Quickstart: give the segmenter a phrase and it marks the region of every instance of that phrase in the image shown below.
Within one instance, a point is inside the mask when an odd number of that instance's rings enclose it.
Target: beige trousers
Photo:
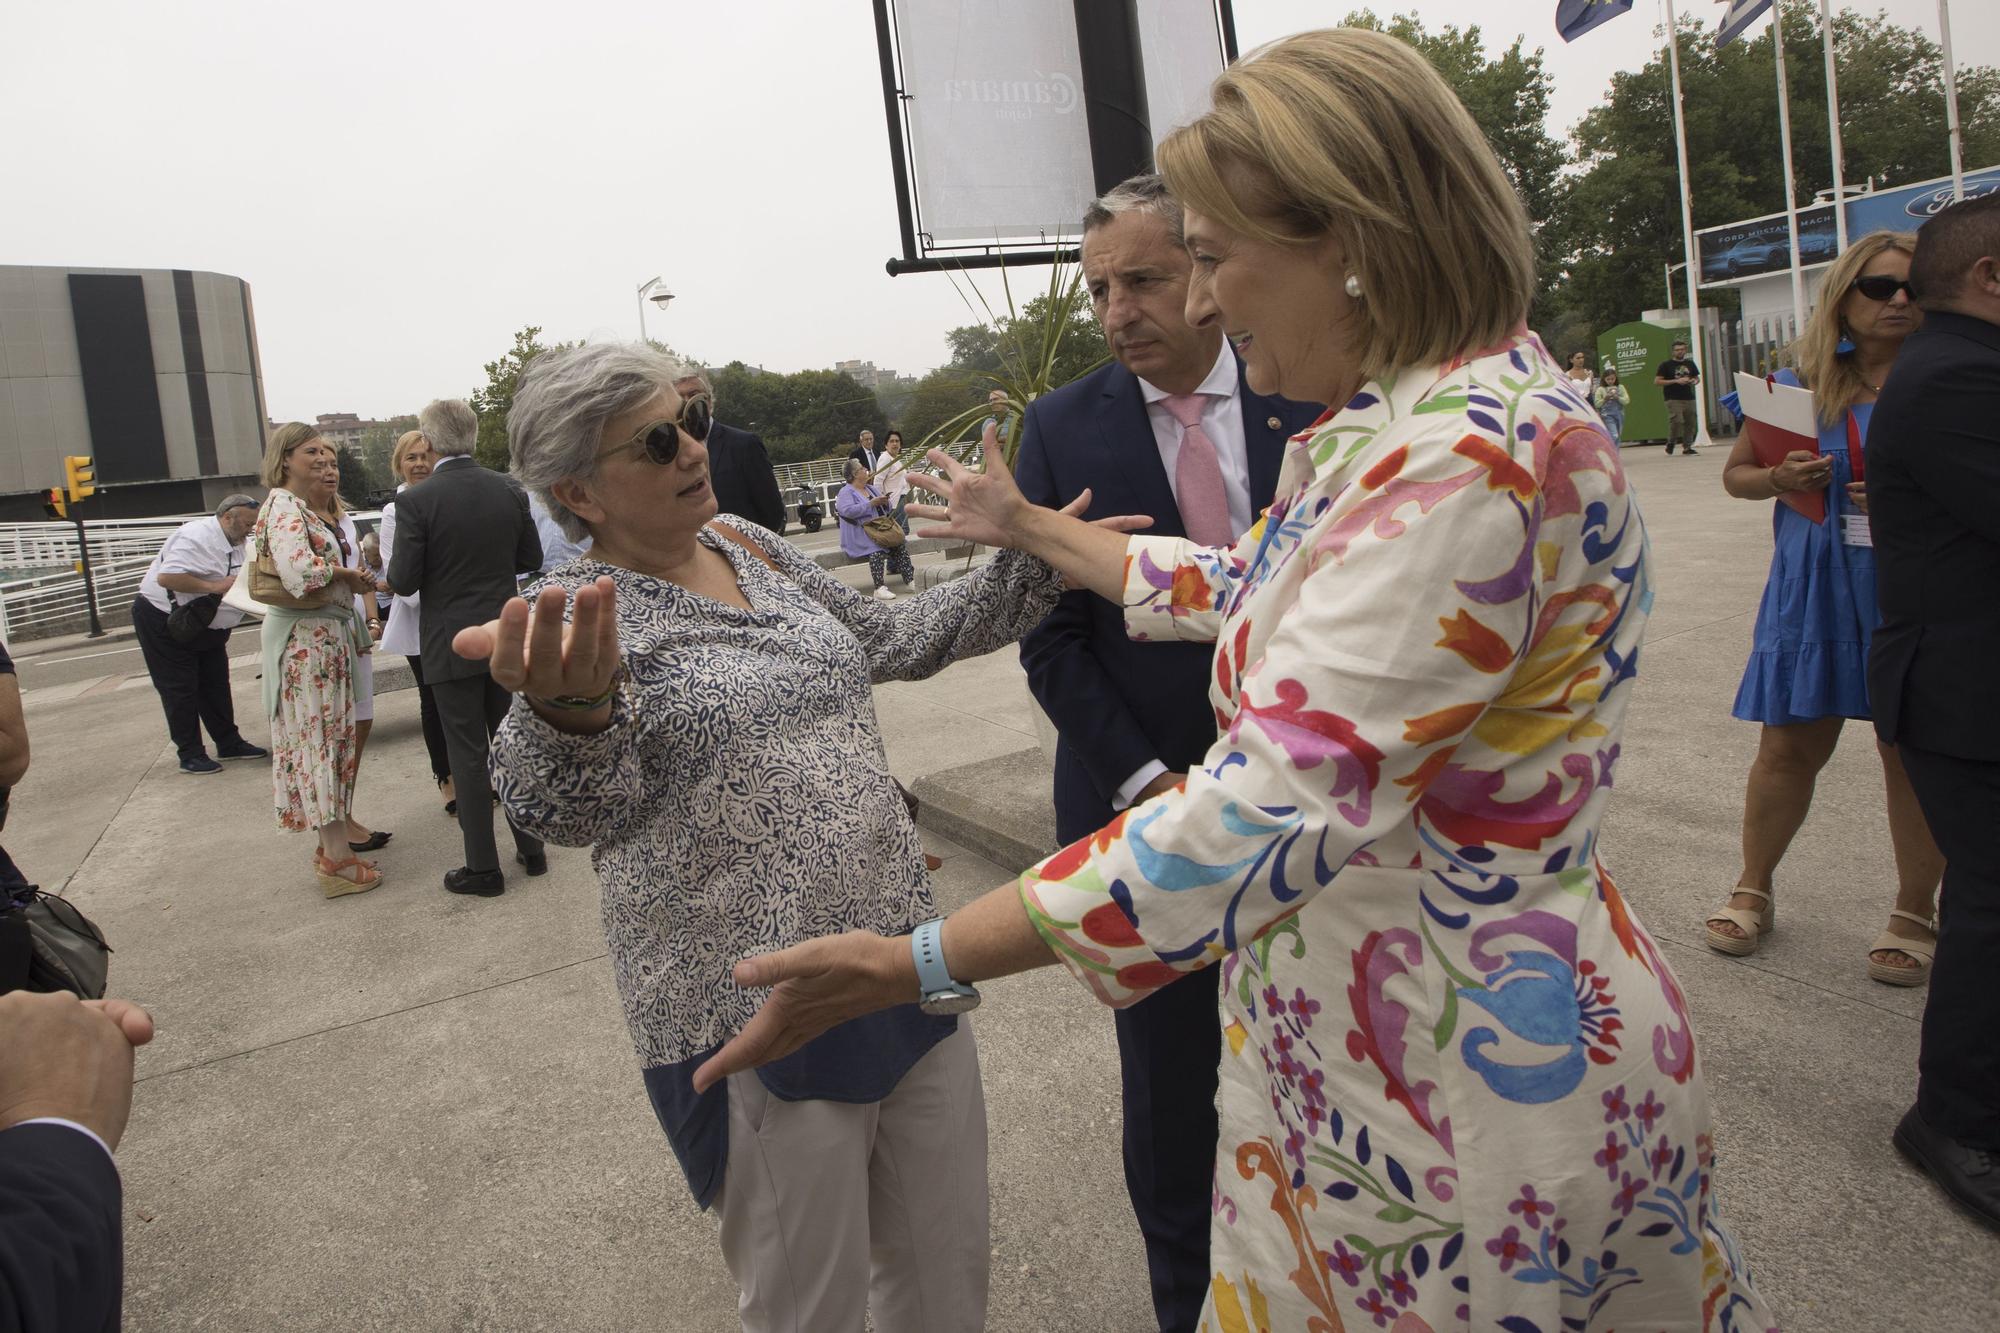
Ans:
[[[984,1327],[990,1254],[986,1116],[976,1051],[968,1022],[961,1021],[958,1031],[928,1052],[881,1102],[782,1101],[769,1093],[752,1071],[728,1079],[729,1141],[724,1183],[716,1208],[724,1257],[741,1290],[739,1312],[744,1333],[860,1333],[871,1309],[875,1333],[975,1333]]]

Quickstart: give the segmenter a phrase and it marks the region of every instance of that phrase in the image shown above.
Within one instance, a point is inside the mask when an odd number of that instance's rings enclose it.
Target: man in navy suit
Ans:
[[[145,1011],[121,999],[81,1002],[72,994],[15,991],[0,999],[0,1333],[106,1333],[119,1327],[122,1292],[121,1185],[112,1158],[129,1118],[133,1081],[133,1048],[152,1039],[153,1025]]]
[[[1878,737],[1895,746],[1947,865],[1940,900],[1936,954],[1922,1026],[1916,1102],[1894,1130],[1893,1142],[1971,1215],[2000,1232],[2000,997],[1992,972],[2000,958],[2000,862],[1992,838],[2000,819],[2000,712],[1991,683],[2000,654],[2000,194],[1954,203],[1919,230],[1909,280],[1926,320],[1904,347],[1874,409],[1867,442],[1866,483],[1882,623],[1873,636],[1867,686]]]
[[[695,370],[675,382],[675,390],[685,400],[706,396],[706,412],[691,409],[683,413],[683,427],[703,443],[709,458],[711,489],[717,500],[718,512],[744,517],[782,536],[785,528],[785,505],[765,445],[759,435],[714,420],[715,392],[707,376]]]
[[[1092,203],[1085,214],[1081,257],[1086,284],[1115,362],[1029,405],[1015,475],[1030,502],[1056,507],[1091,489],[1090,517],[1143,513],[1155,520],[1148,532],[1226,546],[1251,525],[1272,498],[1287,438],[1312,422],[1320,408],[1253,393],[1243,384],[1240,361],[1216,328],[1192,329],[1183,316],[1191,263],[1179,239],[1180,207],[1156,175],[1128,180]],[[1121,811],[1173,786],[1213,745],[1218,731],[1208,695],[1214,649],[1200,644],[1135,642],[1127,638],[1118,606],[1076,590],[1028,637],[1021,650],[1031,689],[1060,732],[1053,786],[1059,837],[1066,844],[1099,829]],[[1194,1330],[1210,1281],[1208,1257],[1220,1045],[1215,968],[1189,975],[1115,1015],[1124,1091],[1124,1156],[1128,1188],[1144,1239],[1156,1313],[1165,1333]]]

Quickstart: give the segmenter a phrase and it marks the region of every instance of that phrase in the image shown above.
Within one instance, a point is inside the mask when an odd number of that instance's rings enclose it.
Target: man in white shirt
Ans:
[[[523,576],[523,581],[542,575],[590,550],[592,543],[588,536],[580,544],[569,539],[538,496],[531,492],[528,496],[530,512],[542,545],[543,557],[538,576]]]
[[[219,600],[229,590],[247,557],[245,541],[255,523],[260,502],[244,493],[226,496],[212,516],[190,520],[170,535],[148,569],[132,607],[132,619],[152,682],[160,696],[183,774],[204,775],[221,771],[202,743],[203,727],[215,743],[217,757],[224,760],[269,758],[269,751],[246,740],[236,726],[228,672],[227,641],[243,613]],[[184,643],[168,630],[176,605],[192,605],[197,616],[213,607],[212,617]]]
[[[1288,437],[1312,423],[1320,408],[1255,394],[1243,384],[1239,359],[1218,328],[1191,329],[1184,315],[1190,260],[1178,237],[1180,209],[1157,176],[1139,176],[1094,201],[1084,216],[1082,261],[1086,285],[1115,362],[1029,404],[1021,419],[1016,478],[1031,503],[1060,507],[1088,488],[1094,496],[1088,518],[1137,513],[1153,517],[1152,535],[1186,536],[1211,547],[1230,545],[1270,502]],[[1217,729],[1207,694],[1214,656],[1211,644],[1136,643],[1126,635],[1120,608],[1087,592],[1071,592],[1021,646],[1030,688],[1060,734],[1053,781],[1058,838],[1067,844],[1098,830],[1122,810],[1175,785],[1213,746]],[[1144,1237],[1157,1322],[1166,1333],[1194,1330],[1209,1283],[1208,1247],[1220,1040],[1216,1009],[1216,968],[1188,975],[1116,1015],[1124,1096],[1124,1153],[1128,1190]]]

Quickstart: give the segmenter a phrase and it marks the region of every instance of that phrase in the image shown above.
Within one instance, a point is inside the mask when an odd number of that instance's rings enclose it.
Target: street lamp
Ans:
[[[674,298],[674,294],[668,290],[660,277],[656,276],[638,286],[637,291],[640,330],[642,341],[649,341],[646,329],[645,316],[645,303],[649,299],[663,311]]]

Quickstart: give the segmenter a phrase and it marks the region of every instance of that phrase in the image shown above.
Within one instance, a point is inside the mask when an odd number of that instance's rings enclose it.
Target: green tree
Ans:
[[[394,489],[395,481],[390,465],[396,440],[405,432],[415,429],[417,418],[413,415],[400,415],[378,423],[363,434],[359,448],[360,456],[370,490],[377,491]]]
[[[983,375],[952,364],[931,371],[920,379],[912,391],[902,412],[894,423],[904,434],[907,445],[914,448],[944,424],[983,402],[992,383]]]
[[[480,419],[474,457],[480,464],[505,472],[510,464],[506,422],[522,371],[535,356],[548,349],[539,340],[540,326],[527,326],[515,334],[512,348],[498,359],[485,365],[486,384],[473,392],[468,401]]]
[[[1615,74],[1607,98],[1572,131],[1580,169],[1565,183],[1549,239],[1554,260],[1543,273],[1557,311],[1573,316],[1576,325],[1600,328],[1632,318],[1663,299],[1663,266],[1682,257],[1679,180],[1675,160],[1667,62],[1664,49],[1645,69]],[[1694,226],[1700,228],[1782,211],[1784,193],[1774,69],[1773,28],[1718,50],[1698,20],[1682,22],[1680,53]],[[1940,51],[1921,31],[1892,24],[1884,17],[1841,12],[1834,19],[1838,57],[1845,177],[1849,183],[1904,184],[1948,173]],[[1818,17],[1796,4],[1786,11],[1785,32],[1796,191],[1803,206],[1832,181]],[[2000,70],[1975,66],[1958,72],[1967,165],[1984,165],[2000,159]]]
[[[366,508],[368,495],[376,488],[371,486],[358,449],[341,447],[335,449],[339,470],[338,492],[349,508]]]

